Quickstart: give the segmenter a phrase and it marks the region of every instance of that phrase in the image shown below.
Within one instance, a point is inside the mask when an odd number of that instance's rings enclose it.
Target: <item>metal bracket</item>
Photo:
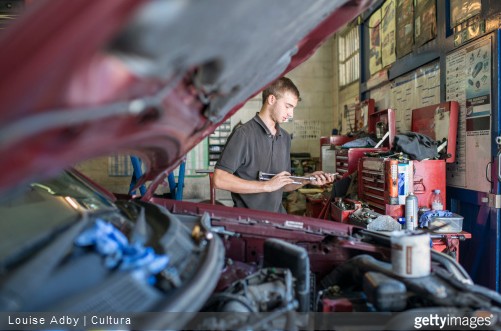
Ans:
[[[497,195],[495,194],[489,193],[488,198],[488,206],[491,208],[501,209],[501,195]]]

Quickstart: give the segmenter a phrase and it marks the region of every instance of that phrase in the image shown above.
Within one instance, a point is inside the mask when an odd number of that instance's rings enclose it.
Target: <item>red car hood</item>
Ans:
[[[20,184],[52,175],[80,161],[116,152],[124,152],[140,156],[149,168],[141,180],[163,179],[159,175],[175,168],[186,153],[240,107],[248,99],[272,81],[306,60],[326,38],[365,9],[371,0],[334,0],[312,1],[294,0],[272,1],[236,1],[232,0],[202,1],[116,0],[99,1],[77,0],[31,0],[23,13],[0,37],[0,108],[0,194]]]

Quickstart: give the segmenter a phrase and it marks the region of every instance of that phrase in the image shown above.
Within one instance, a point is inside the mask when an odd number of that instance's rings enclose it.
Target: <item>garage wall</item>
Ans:
[[[359,102],[360,86],[359,82],[356,82],[343,88],[342,90],[338,91],[338,98],[339,102],[337,106],[338,111],[337,114],[337,126],[341,134],[346,134],[350,132],[355,130],[354,113],[353,111],[345,111],[345,109],[349,109],[353,108],[353,105]]]

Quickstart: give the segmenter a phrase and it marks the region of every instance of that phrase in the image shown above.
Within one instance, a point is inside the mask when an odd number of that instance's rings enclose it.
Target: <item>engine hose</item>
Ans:
[[[361,286],[364,274],[369,271],[378,272],[389,277],[402,281],[409,290],[430,295],[435,303],[441,305],[446,305],[450,303],[447,298],[442,298],[434,294],[439,290],[440,285],[430,282],[432,276],[416,278],[403,278],[392,271],[392,264],[380,261],[369,255],[363,254],[355,257],[335,269],[324,278],[321,282],[322,290],[335,285],[342,287],[347,286],[353,287],[353,285]]]
[[[353,258],[343,264],[335,268],[320,281],[320,289],[325,289],[330,287],[334,285],[341,285],[339,286],[347,285],[351,282],[352,283],[360,283],[357,281],[360,269],[358,263]]]
[[[450,256],[440,252],[433,251],[431,255],[431,260],[439,263],[445,267],[450,273],[456,276],[456,278],[464,283],[473,284],[472,280],[464,268],[459,264]]]
[[[466,285],[467,289],[474,293],[483,295],[488,298],[495,302],[499,305],[501,306],[501,296],[499,293],[475,284],[471,284]]]
[[[345,286],[356,284],[361,284],[365,271],[376,271],[391,277],[395,277],[391,269],[391,264],[380,261],[369,255],[363,254],[364,255],[359,255],[352,258],[345,263],[337,267],[322,279],[320,283],[321,289],[325,289],[334,285]]]
[[[449,282],[456,287],[464,291],[468,291],[472,293],[482,295],[496,303],[497,305],[501,306],[501,295],[496,292],[481,286],[474,284],[469,284],[461,283],[458,279],[452,278],[442,270],[436,270],[435,273],[440,277],[445,280]]]
[[[360,255],[351,259],[344,264],[338,267],[321,280],[321,285],[323,289],[336,285],[343,286],[357,284],[361,284],[361,276],[367,271],[376,271],[391,277],[400,278],[391,271],[391,264],[379,261],[369,255]],[[498,306],[501,306],[501,295],[495,292],[478,285],[462,282],[460,277],[450,277],[450,274],[446,270],[437,268],[434,272],[440,278],[459,289],[469,292],[473,294],[481,295],[489,299]],[[404,279],[406,285],[412,289],[430,291],[427,287],[420,286],[422,280]],[[447,304],[449,299],[435,296],[433,299],[437,304]],[[445,261],[446,265],[454,265],[449,261]]]

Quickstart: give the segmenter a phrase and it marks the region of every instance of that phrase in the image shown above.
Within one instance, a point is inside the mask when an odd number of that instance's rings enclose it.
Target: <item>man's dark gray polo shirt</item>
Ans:
[[[215,166],[215,168],[226,171],[246,180],[258,180],[258,172],[277,173],[284,171],[290,172],[290,153],[291,139],[289,134],[277,125],[277,133],[274,137],[258,115],[257,114],[254,118],[236,129],[227,142],[219,160]],[[236,207],[240,207],[268,211],[286,213],[285,209],[282,204],[282,189],[277,191],[268,193],[240,194],[232,193],[232,197]]]

